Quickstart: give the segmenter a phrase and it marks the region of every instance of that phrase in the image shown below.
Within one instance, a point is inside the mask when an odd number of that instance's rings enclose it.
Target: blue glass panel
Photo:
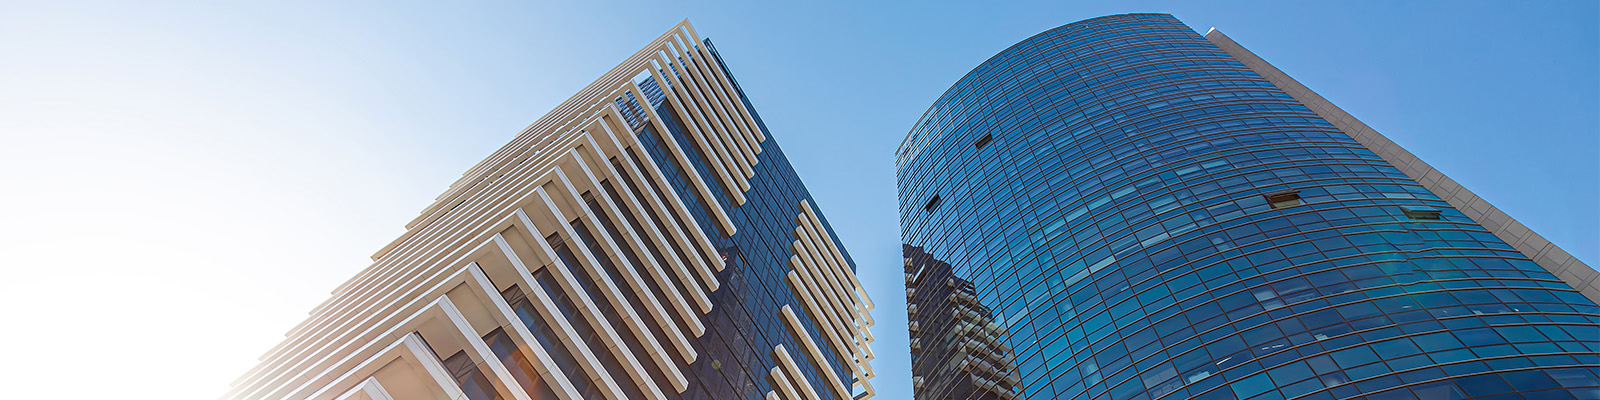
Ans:
[[[918,399],[1057,398],[1108,399],[1135,398],[1448,398],[1583,394],[1549,389],[1593,386],[1588,370],[1565,367],[1600,364],[1600,308],[1175,18],[1160,14],[1129,14],[1090,19],[1043,32],[1014,45],[976,67],[945,92],[914,125],[896,155],[909,302],[917,304],[913,373],[924,380]],[[967,346],[976,326],[1000,346]],[[956,291],[974,300],[948,301]]]

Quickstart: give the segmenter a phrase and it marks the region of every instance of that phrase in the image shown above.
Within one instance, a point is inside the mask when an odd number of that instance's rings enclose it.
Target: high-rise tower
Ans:
[[[1567,398],[1600,397],[1600,306],[1596,272],[1214,30],[1203,37],[1167,14],[1114,15],[1069,24],[1026,39],[981,64],[941,96],[914,126],[896,155],[905,252],[917,399],[1246,399]],[[958,352],[974,336],[954,333],[993,321],[985,336],[1003,338],[1003,345]]]
[[[466,174],[407,226],[407,232],[373,256],[374,263],[341,286],[256,367],[237,380],[227,399],[508,399],[736,399],[849,400],[871,397],[871,303],[854,276],[855,266],[709,40],[701,40],[685,20],[547,114]]]

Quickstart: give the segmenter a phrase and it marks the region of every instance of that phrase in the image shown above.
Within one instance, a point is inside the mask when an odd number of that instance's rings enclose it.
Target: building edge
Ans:
[[[1282,90],[1389,163],[1507,243],[1593,301],[1600,303],[1600,273],[1506,213],[1380,133],[1239,44],[1216,28],[1211,28],[1203,37]]]

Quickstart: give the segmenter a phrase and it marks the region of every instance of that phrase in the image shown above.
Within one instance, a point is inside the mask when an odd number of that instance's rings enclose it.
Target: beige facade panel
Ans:
[[[650,268],[645,271],[667,295],[675,300],[673,303],[680,317],[687,322],[693,335],[698,337],[704,333],[704,326],[695,316],[697,312],[690,309],[691,305],[687,299],[693,299],[694,305],[700,307],[700,311],[707,311],[711,310],[709,298],[699,285],[688,285],[685,289],[688,293],[680,292],[670,281],[672,272],[683,279],[688,279],[688,266],[682,261],[695,256],[678,254],[671,246],[665,245],[670,238],[656,225],[669,226],[668,231],[672,231],[672,224],[657,220],[644,211],[647,205],[640,198],[647,198],[656,209],[666,209],[652,192],[636,194],[621,182],[614,182],[613,186],[621,198],[625,200],[627,209],[634,218],[640,222],[641,229],[646,232],[636,232],[632,229],[627,230],[627,236],[650,257],[652,250],[651,246],[644,245],[642,236],[648,236],[653,243],[658,243],[663,245],[652,248],[661,252],[661,259],[665,260],[666,268]],[[614,177],[623,176],[611,162],[602,162],[603,166],[600,170],[607,172]],[[635,177],[639,177],[638,171],[630,169],[618,159],[616,165],[623,165],[622,169]],[[599,152],[599,157],[610,159],[605,152]],[[655,260],[652,256],[646,260]],[[595,143],[591,137],[590,143]],[[596,151],[602,151],[596,146]],[[695,357],[685,357],[691,360]],[[619,205],[611,204],[614,208]]]
[[[785,305],[780,309],[790,332],[802,346],[813,361],[820,376],[824,376],[842,397],[840,400],[848,400],[851,392],[832,372],[832,365],[823,354],[820,348],[811,338],[793,310],[789,305]]]
[[[678,391],[686,389],[687,381],[667,357],[659,342],[644,324],[638,313],[626,299],[625,295],[601,267],[594,254],[585,246],[575,245],[579,235],[564,221],[570,221],[546,192],[541,188],[536,191],[547,206],[554,219],[550,224],[560,227],[563,236],[574,242],[573,248],[579,262],[602,292],[602,296],[593,298],[597,301],[602,298],[609,302],[641,344],[645,346],[645,351],[662,366]],[[647,373],[613,328],[614,321],[607,321],[605,317],[591,311],[597,308],[589,301],[594,294],[586,293],[580,306],[592,316],[592,322],[605,333],[604,337],[618,354],[618,358],[624,360],[636,382],[640,382],[642,392],[662,396]],[[559,167],[553,170],[557,178],[552,184],[558,183],[567,190],[569,203],[580,210],[587,210],[581,199]],[[586,223],[592,233],[603,229],[590,213],[585,212]],[[582,287],[569,275],[568,283],[575,286],[567,290],[581,293]],[[612,260],[621,260],[620,250],[615,250],[614,254],[610,256]],[[598,240],[605,237],[595,235]]]
[[[664,63],[673,74],[668,78],[675,78],[673,88],[692,107],[691,114],[696,118],[694,122],[704,127],[703,131],[707,134],[702,145],[708,142],[728,167],[732,183],[738,186],[741,192],[749,189],[747,177],[754,175],[749,169],[750,164],[743,153],[728,140],[729,129],[711,108],[695,77],[695,69],[686,63],[671,41],[663,46],[662,52],[658,54],[658,61]]]
[[[469,170],[408,225],[405,233],[372,256],[375,262],[338,287],[225,394],[226,399],[466,400],[466,394],[483,388],[505,399],[530,400],[545,388],[564,400],[581,400],[580,386],[608,399],[622,400],[637,392],[647,399],[663,399],[692,385],[687,364],[699,359],[695,339],[707,333],[705,315],[713,310],[712,293],[723,286],[716,274],[727,266],[711,235],[738,232],[720,196],[743,205],[765,136],[728,75],[684,21],[518,134],[512,141]],[[856,378],[843,383],[791,308],[784,306],[786,318],[828,385],[847,395],[855,384],[870,392],[871,306],[844,257],[808,205],[801,204],[788,280],[818,324],[815,328]],[[643,123],[665,138],[667,159],[686,170],[694,195],[704,200],[716,230],[705,229],[676,189],[664,188],[664,169],[632,132]],[[635,79],[646,76],[658,81],[667,109],[684,125],[683,141],[708,159],[709,181],[701,180],[689,148],[681,148]],[[768,397],[821,400],[785,348],[773,353],[780,367],[770,371],[783,385]],[[463,389],[456,379],[480,373],[482,386]],[[515,363],[501,361],[507,349],[521,355]],[[536,316],[544,325],[524,321],[519,314]],[[625,98],[645,103],[636,110]],[[713,193],[715,183],[731,193]]]
[[[729,154],[728,161],[733,162],[742,175],[739,179],[741,190],[748,190],[749,186],[748,179],[754,176],[753,167],[756,162],[755,154],[742,139],[743,136],[727,117],[725,110],[721,110],[721,104],[716,93],[711,92],[711,87],[707,85],[702,70],[692,54],[681,51],[683,46],[680,37],[673,42],[667,43],[666,50],[675,60],[680,73],[679,77],[700,106],[701,115],[705,116],[716,134],[720,146]]]
[[[662,331],[668,334],[669,338],[680,353],[690,360],[694,359],[694,350],[678,327],[666,318],[668,314],[637,272],[648,267],[631,265],[617,242],[595,217],[596,210],[591,209],[578,190],[558,168],[558,175],[569,199],[574,200],[574,206],[581,210],[585,224],[590,227],[592,236],[606,245],[607,257],[615,263],[616,271],[620,274],[632,296],[637,296],[647,309],[643,310],[634,309],[624,298],[622,292],[614,289],[607,296],[621,302],[630,327],[640,342],[649,345],[647,349],[679,391],[685,390],[687,382],[678,367],[669,360],[661,346],[639,316],[643,312],[658,316],[657,321]],[[571,150],[575,163],[584,174],[592,192],[601,192],[600,185],[587,170],[586,163],[577,150]],[[596,203],[610,203],[603,194],[595,194]],[[613,210],[605,210],[612,221],[621,221]],[[611,278],[601,275],[612,286]],[[689,315],[690,320],[698,322],[698,318]],[[595,259],[591,254],[588,259]]]
[[[320,308],[307,323],[290,332],[290,338],[263,357],[263,363],[238,383],[242,385],[256,383],[249,380],[253,375],[270,368],[290,366],[295,370],[307,368],[304,364],[318,359],[303,356],[306,352],[328,351],[328,346],[345,345],[370,339],[371,330],[353,329],[375,323],[381,318],[406,311],[408,307],[418,307],[414,300],[428,284],[444,276],[448,271],[435,267],[419,270],[424,265],[395,271],[393,277],[347,293],[353,298],[341,308]],[[514,182],[518,185],[506,190],[517,189],[521,191],[523,200],[529,197],[534,178]],[[457,258],[470,251],[469,246],[459,245],[449,254]],[[534,167],[525,163],[519,166],[527,168],[514,172],[528,178],[534,175],[526,169]],[[491,232],[485,224],[477,228],[479,241],[486,232]],[[464,234],[467,228],[449,230],[451,234]],[[449,264],[442,262],[430,264],[440,267]],[[505,220],[503,214],[495,220]],[[509,208],[511,202],[507,200],[505,207]],[[472,213],[476,209],[461,210]]]
[[[479,294],[490,300],[488,305],[494,309],[498,322],[510,327],[513,334],[509,335],[519,351],[525,354],[531,354],[532,363],[540,379],[550,385],[554,386],[553,391],[565,400],[579,400],[577,390],[565,376],[558,371],[558,366],[542,346],[537,345],[533,333],[521,322],[512,309],[478,264],[472,262],[467,269],[479,290]],[[509,245],[501,235],[495,235],[497,246],[504,252],[509,250]],[[519,271],[518,277],[522,276]]]
[[[793,232],[798,238],[790,249],[804,255],[801,259],[808,262],[806,270],[811,273],[812,280],[817,287],[825,287],[828,293],[823,294],[843,321],[855,340],[867,343],[873,342],[869,328],[872,324],[870,314],[864,307],[864,302],[856,296],[866,297],[859,287],[848,284],[855,279],[846,264],[832,262],[834,258],[827,255],[829,249],[818,242],[831,242],[826,236],[826,231],[816,231],[802,219],[800,225]],[[868,353],[870,358],[870,347],[860,346],[862,350]]]
[[[862,373],[853,369],[858,367],[857,361],[863,355],[850,333],[843,328],[843,323],[835,312],[830,311],[821,296],[815,290],[815,285],[806,282],[805,275],[792,270],[787,277],[791,287],[807,307],[808,316],[814,321],[824,325],[823,333],[833,346],[836,353],[846,358],[842,361],[856,373]],[[799,264],[791,260],[791,266],[797,268],[805,268]]]
[[[846,321],[850,322],[851,337],[859,336],[854,321],[854,301],[831,272],[828,258],[822,255],[809,231],[803,225],[792,232],[798,239],[791,244],[791,249],[806,268],[800,269],[810,285],[822,293],[817,293],[836,314]]]
[[[583,323],[601,333],[601,339],[623,365],[634,382],[638,383],[642,392],[648,395],[662,396],[642,368],[604,315],[600,315],[592,297],[576,280],[569,266],[560,260],[555,251],[544,239],[544,230],[538,228],[538,222],[567,227],[559,213],[552,222],[547,215],[541,217],[537,223],[520,208],[515,212],[524,229],[534,234],[531,240],[540,254],[551,263],[545,267],[559,286],[558,290],[568,294],[569,299],[576,302],[577,313],[581,314],[582,320],[570,321],[554,306],[555,302],[545,291],[551,289],[534,281],[531,274],[524,275],[524,280],[530,282],[527,297],[533,298],[545,320],[555,324],[554,329],[563,342],[598,385],[606,390],[608,397],[615,399],[627,399],[619,387],[618,377],[613,377],[599,362],[599,358],[581,338],[572,324]],[[549,205],[548,198],[540,187],[534,191]],[[549,212],[560,212],[550,205]],[[566,237],[576,239],[575,234]]]
[[[725,110],[720,110],[721,103],[706,81],[703,71],[699,66],[695,56],[682,50],[684,47],[680,38],[675,37],[675,41],[667,42],[666,51],[676,62],[672,64],[678,68],[680,81],[696,99],[710,127],[719,128],[715,132],[731,156],[728,161],[738,161],[736,168],[742,172],[741,185],[742,190],[748,190],[748,178],[755,176],[751,168],[755,163],[755,152],[749,149],[749,144],[744,142],[738,128],[726,116]]]
[[[449,321],[457,334],[454,338],[464,342],[463,346],[477,367],[488,369],[490,376],[490,383],[494,385],[497,391],[508,394],[515,400],[533,400],[514,378],[509,371],[493,353],[461,312],[448,297],[439,298],[438,305],[440,310]]]
[[[530,297],[535,299],[541,315],[548,321],[554,322],[555,328],[567,347],[583,361],[586,371],[596,378],[596,384],[610,388],[607,392],[612,398],[622,398],[621,392],[616,389],[616,384],[600,365],[593,362],[594,358],[578,340],[569,323],[589,323],[595,326],[610,328],[611,324],[604,322],[598,314],[585,315],[590,321],[567,322],[560,312],[551,307],[552,300],[544,294],[544,288],[533,280],[531,273],[539,269],[526,267],[525,257],[537,247],[542,258],[536,258],[539,264],[548,266],[563,284],[561,290],[572,294],[574,299],[588,300],[590,294],[582,292],[581,287],[574,282],[570,273],[565,271],[552,250],[542,239],[537,240],[540,224],[519,208],[513,212],[515,218],[510,218],[501,224],[509,229],[492,235],[490,240],[485,243],[494,245],[487,250],[481,245],[476,248],[474,258],[487,263],[497,256],[511,269],[515,270],[514,279],[500,278],[527,289]],[[539,360],[541,377],[548,382],[562,383],[564,379],[550,373],[552,363],[547,355],[538,350],[540,346],[530,346],[532,334],[525,329],[500,297],[497,288],[484,287],[477,290],[476,303],[493,304],[493,312],[486,312],[500,317],[490,321],[484,331],[506,326],[512,327],[520,341],[519,346],[534,359]],[[462,338],[466,338],[469,318],[456,311],[449,298],[442,295],[458,296],[447,287],[471,282],[479,286],[487,286],[488,279],[478,269],[478,262],[472,262],[419,298],[437,298],[434,304],[443,304],[444,313],[454,325]],[[497,366],[498,361],[484,355],[489,353],[483,346],[481,339],[474,335],[465,340],[476,360],[496,377],[499,387],[512,398],[522,398],[513,393],[521,393],[521,388],[515,386],[514,380],[507,379],[506,372],[503,366]],[[653,389],[653,380],[648,379],[621,341],[616,338],[616,332],[601,328],[610,340],[611,348],[618,352],[618,359],[627,360],[637,382],[644,382],[641,387],[645,393],[660,393]],[[300,390],[314,389],[322,381],[314,374],[302,374],[294,382],[303,382],[295,392],[282,392],[284,386],[273,392],[239,393],[237,398],[301,398],[294,394]],[[301,362],[293,365],[308,367],[303,371],[308,372],[320,369],[337,370],[363,353],[346,348],[345,358],[332,365],[326,364],[331,358],[325,358],[316,363]],[[542,188],[535,190],[547,210],[555,209],[553,202]],[[507,234],[517,236],[519,241],[525,243],[520,250],[505,238]],[[552,211],[545,219],[547,224],[556,225],[553,221],[565,219]],[[417,320],[419,316],[411,316],[389,331],[410,327],[405,321]],[[675,374],[676,367],[662,369],[674,375],[673,380],[683,382],[682,374]],[[568,224],[560,224],[566,231],[566,236],[575,236]],[[653,336],[643,336],[641,342],[654,343]],[[468,281],[469,272],[476,272],[478,276]],[[661,357],[661,351],[658,347],[651,355]],[[591,303],[581,308],[587,310],[596,309]],[[570,391],[570,384],[555,385]],[[394,333],[388,333],[377,337],[390,336]],[[557,180],[550,180],[549,184],[554,185]],[[428,364],[424,359],[419,365]],[[613,295],[619,295],[613,287]],[[362,342],[349,342],[355,345]]]
[[[698,111],[684,106],[688,100],[681,99],[685,96],[682,86],[675,81],[667,79],[666,75],[671,73],[671,65],[662,60],[659,54],[651,62],[653,67],[649,71],[655,81],[659,83],[669,106],[677,115],[677,120],[686,127],[691,141],[699,146],[701,153],[711,159],[712,173],[723,181],[723,186],[732,189],[729,193],[739,205],[745,202],[742,191],[747,188],[739,186],[740,179],[733,176],[729,170],[733,168],[733,164],[724,153],[713,147],[707,138],[709,127],[703,128],[703,122],[699,117]],[[666,140],[668,147],[674,149],[674,154],[689,173],[691,179],[696,181],[705,197],[712,197],[711,189],[704,187],[704,182],[695,177],[694,170],[683,150],[672,140]],[[659,133],[669,138],[673,135],[670,131],[663,129]]]
[[[843,253],[832,240],[824,240],[818,239],[828,247],[828,254],[832,256],[836,264],[835,273],[847,280],[850,287],[855,288],[855,297],[852,301],[859,300],[860,307],[865,311],[870,311],[875,308],[870,298],[854,274],[847,266],[848,264],[843,257]],[[804,218],[800,219],[814,232],[819,232],[818,236],[825,235],[826,231],[816,213],[807,201],[802,201],[800,205]],[[870,320],[870,314],[864,312],[863,316]]]
[[[1285,92],[1436,195],[1595,302],[1600,302],[1600,275],[1594,268],[1579,260],[1431,166],[1413,154],[1248,50],[1215,28],[1205,34],[1206,39]]]
[[[684,37],[678,36],[677,43],[681,56],[687,55],[686,63],[695,67],[702,91],[714,98],[712,105],[719,113],[725,126],[730,128],[729,134],[745,154],[745,158],[750,160],[752,166],[760,161],[756,156],[762,151],[759,142],[750,131],[759,129],[752,125],[746,124],[739,112],[742,108],[742,104],[736,104],[734,91],[723,83],[715,71],[717,67],[711,65],[706,52],[699,48],[698,41],[691,39],[686,45]],[[754,173],[747,173],[746,178],[752,178]]]
[[[874,323],[870,314],[871,302],[832,238],[823,227],[821,221],[805,200],[800,205],[801,211],[796,220],[797,227],[795,232],[797,239],[810,254],[814,263],[811,269],[824,278],[819,280],[819,284],[825,281],[829,284],[840,308],[855,338],[860,342],[859,348],[868,355],[868,360],[872,358],[869,344],[873,341],[870,328]]]
[[[823,326],[822,333],[840,356],[853,358],[858,352],[851,345],[846,335],[839,331],[835,314],[826,310],[816,297],[810,286],[804,283],[802,275],[793,270],[786,274],[786,280],[801,301],[805,304],[808,317]],[[790,259],[791,268],[802,268],[795,257]],[[841,360],[850,364],[852,360]]]
[[[394,400],[378,382],[376,377],[369,377],[359,385],[342,395],[335,398],[335,400]]]
[[[862,386],[868,398],[875,394],[869,380],[876,375],[869,362],[876,358],[869,345],[874,341],[870,329],[874,323],[870,315],[871,302],[832,237],[823,227],[821,221],[806,201],[801,201],[795,221],[794,236],[790,249],[794,253],[789,262],[792,270],[788,274],[788,281],[792,289],[805,305],[809,316],[823,325],[822,335],[830,341],[836,353],[848,359],[842,360],[855,377],[854,385]],[[786,306],[784,311],[791,313]]]
[[[350,322],[353,315],[376,315],[369,310],[361,310],[356,307],[369,306],[375,301],[383,299],[388,292],[380,290],[395,286],[416,287],[418,276],[426,276],[418,268],[443,266],[440,257],[449,257],[443,251],[454,251],[450,255],[460,256],[463,247],[444,248],[440,246],[416,255],[429,261],[420,265],[411,265],[388,271],[384,275],[370,276],[358,276],[352,280],[361,281],[362,285],[347,291],[336,292],[334,297],[313,312],[313,317],[290,333],[292,339],[313,331],[326,328],[333,324]],[[476,230],[480,232],[487,226],[463,224],[459,226],[445,226],[440,234],[449,235],[441,239],[456,241],[467,241],[466,237]],[[483,217],[479,220],[486,224],[491,216],[482,214],[489,205],[470,204],[457,209],[464,216]],[[515,186],[502,187],[496,194],[505,194],[513,191],[522,193],[519,197],[525,197],[532,186],[530,179],[507,183]],[[524,162],[523,168],[507,174],[528,174],[533,165]],[[266,357],[272,357],[284,347],[300,343],[290,339]],[[510,201],[504,201],[496,206],[502,209],[510,208]],[[375,266],[387,266],[388,262],[381,261]],[[399,279],[411,279],[411,282],[399,283]],[[353,314],[357,311],[368,311],[360,314]],[[504,217],[500,213],[493,217]]]
[[[437,289],[441,295],[417,312],[403,318],[399,324],[381,336],[389,340],[363,343],[364,350],[353,353],[339,361],[336,367],[313,372],[303,384],[293,387],[285,386],[263,396],[269,398],[296,398],[327,399],[350,396],[378,398],[377,390],[394,399],[404,399],[430,393],[454,399],[461,391],[439,363],[438,355],[464,351],[491,379],[496,391],[512,399],[528,399],[519,384],[509,377],[509,372],[487,348],[480,336],[506,322],[504,315],[488,308],[485,299],[499,299],[498,292],[490,292],[482,273],[473,264],[462,267]],[[532,357],[545,369],[554,364],[543,353],[532,353]],[[463,310],[471,311],[481,322],[474,324]],[[404,390],[385,390],[380,382],[388,382],[389,386]],[[458,308],[458,301],[468,306]],[[338,376],[334,371],[346,371]],[[358,389],[366,394],[353,393]]]
[[[780,367],[772,367],[769,372],[769,376],[775,389],[768,393],[782,393],[777,397],[787,400],[817,400],[813,398],[802,397],[799,391],[795,388],[795,384]]]
[[[446,398],[453,399],[465,399],[466,395],[459,386],[452,378],[439,360],[431,355],[433,351],[423,344],[416,333],[412,333],[403,338],[402,343],[407,352],[419,363],[429,379],[444,393]]]
[[[285,396],[279,395],[272,395],[278,391],[288,390],[307,385],[310,380],[319,376],[315,374],[335,365],[340,365],[363,358],[373,349],[369,344],[397,340],[399,335],[393,328],[385,330],[374,326],[360,332],[352,333],[349,337],[356,338],[335,348],[329,348],[318,357],[303,357],[283,360],[284,369],[283,373],[269,376],[270,380],[263,379],[247,381],[258,385],[252,392],[244,392],[254,397],[277,398]],[[462,277],[458,274],[444,275],[448,276],[437,284],[419,289],[426,295],[410,299],[395,312],[382,316],[392,325],[410,321],[399,317],[425,312],[430,303],[429,299],[435,299],[441,296]]]
[[[622,163],[624,172],[639,185],[644,197],[650,199],[658,215],[662,217],[669,233],[680,243],[693,243],[698,245],[682,246],[684,253],[680,255],[689,261],[682,268],[674,270],[686,284],[694,280],[696,290],[713,291],[719,287],[719,283],[714,280],[700,283],[690,274],[705,275],[712,267],[719,271],[723,268],[720,258],[703,256],[703,254],[715,254],[715,250],[696,220],[691,217],[686,205],[681,199],[675,196],[658,196],[655,191],[647,190],[648,182],[665,182],[665,176],[650,157],[639,157],[639,165],[634,165],[633,161]],[[702,299],[703,296],[696,296],[696,302],[709,313],[710,307],[709,297]],[[714,213],[721,211],[721,207],[712,202],[710,207]],[[687,232],[680,228],[680,224],[689,228]],[[731,220],[727,220],[726,225],[731,226]],[[726,218],[726,214],[719,214],[722,218]],[[608,125],[601,125],[609,131]],[[693,175],[692,169],[688,174]]]
[[[693,106],[679,111],[688,111],[686,125],[697,125],[693,129],[706,139],[701,145],[718,154],[728,173],[729,187],[738,187],[740,192],[749,189],[748,179],[754,176],[753,166],[758,162],[756,155],[761,152],[759,144],[766,139],[747,109],[743,107],[729,78],[717,67],[711,64],[712,55],[699,44],[700,40],[686,24],[658,49],[656,79],[671,83],[668,93],[676,95],[681,103]],[[743,204],[742,193],[731,194]]]
[[[681,36],[695,45],[690,47],[692,51],[699,55],[696,59],[705,60],[711,60],[713,56],[708,50],[701,48],[698,44],[704,42],[691,25],[682,24],[675,29],[680,30]],[[748,109],[741,106],[732,106],[741,117],[745,125],[753,135],[751,139],[754,143],[764,142],[766,138]],[[743,103],[738,99],[737,90],[732,83],[732,78],[719,68],[711,67],[713,77],[721,86],[722,93],[728,94],[734,104]]]
[[[736,230],[725,210],[699,175],[693,164],[688,162],[687,156],[675,140],[671,140],[672,133],[659,123],[662,119],[651,107],[644,107],[646,113],[655,129],[665,138],[666,146],[684,169],[690,180],[708,203],[709,207],[719,223],[728,235],[732,235]],[[653,161],[644,156],[644,162],[654,177],[663,178]],[[646,99],[641,89],[635,84],[630,81],[628,90],[640,99]],[[670,200],[675,203],[679,209],[686,213],[688,209],[682,204],[682,200],[674,197]],[[667,95],[670,107],[672,97]],[[654,77],[660,73],[652,72]],[[668,90],[663,86],[662,91]]]
[[[782,344],[778,344],[774,349],[773,354],[779,365],[775,368],[783,370],[785,376],[791,378],[805,398],[811,400],[822,400],[814,387],[800,370],[798,366]]]
[[[539,307],[539,314],[544,315],[545,319],[558,324],[555,328],[565,339],[572,335],[570,322],[566,322],[559,310],[555,310],[547,295],[540,298],[534,298],[533,290],[543,294],[530,272],[520,260],[502,235],[494,235],[494,242],[499,249],[516,270],[518,277],[522,277],[516,282],[531,293],[527,295],[534,300],[534,307]],[[494,357],[483,342],[482,333],[478,333],[467,323],[467,318],[457,312],[453,312],[451,320],[462,332],[462,337],[474,342],[476,350],[474,360],[485,361],[493,364],[490,369],[493,373],[493,380],[497,386],[511,386],[503,391],[508,392],[520,400],[527,400],[526,390],[510,377],[510,371],[500,362],[498,357]],[[472,279],[476,286],[480,286],[480,290],[469,291],[476,294],[487,294],[482,298],[489,299],[494,308],[490,315],[498,314],[500,318],[494,318],[492,326],[486,326],[485,332],[508,325],[523,325],[514,314],[510,314],[509,306],[502,311],[494,301],[504,302],[504,298],[500,297],[498,288],[493,288],[486,278],[480,279],[482,272],[478,272],[477,264],[469,264],[462,272]],[[530,333],[523,340],[522,344],[531,344],[534,335]],[[439,300],[445,304],[450,304],[450,298],[443,298]],[[555,364],[553,359],[545,368],[554,368]],[[450,310],[454,310],[454,306],[449,306],[446,315],[451,315]],[[544,358],[549,358],[548,354],[544,354]],[[541,359],[541,364],[547,361]],[[525,325],[522,330],[527,330]]]

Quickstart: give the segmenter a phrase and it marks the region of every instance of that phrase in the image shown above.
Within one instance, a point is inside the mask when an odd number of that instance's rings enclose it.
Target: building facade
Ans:
[[[695,399],[852,400],[872,397],[871,303],[854,276],[854,264],[709,40],[702,40],[685,20],[547,114],[467,173],[408,225],[406,233],[373,256],[374,263],[341,286],[235,384],[225,399],[441,399],[462,400]]]
[[[917,399],[1301,399],[1600,398],[1600,285],[1591,269],[1215,30],[1202,36],[1169,15],[1135,14],[1096,18],[1063,26],[1022,41],[981,64],[940,97],[909,132],[896,156]],[[975,336],[953,333],[990,322],[1004,352],[951,351]]]
[[[1013,350],[1008,343],[1008,333],[1005,326],[996,321],[994,311],[976,300],[977,288],[973,283],[957,276],[951,265],[935,258],[919,247],[903,246],[905,256],[908,314],[908,328],[912,335],[909,345],[912,353],[916,355],[914,370],[942,371],[939,373],[921,374],[912,381],[916,392],[944,394],[933,398],[983,399],[1011,399],[1017,396],[1015,389],[1020,379]],[[929,381],[926,376],[939,377]]]

